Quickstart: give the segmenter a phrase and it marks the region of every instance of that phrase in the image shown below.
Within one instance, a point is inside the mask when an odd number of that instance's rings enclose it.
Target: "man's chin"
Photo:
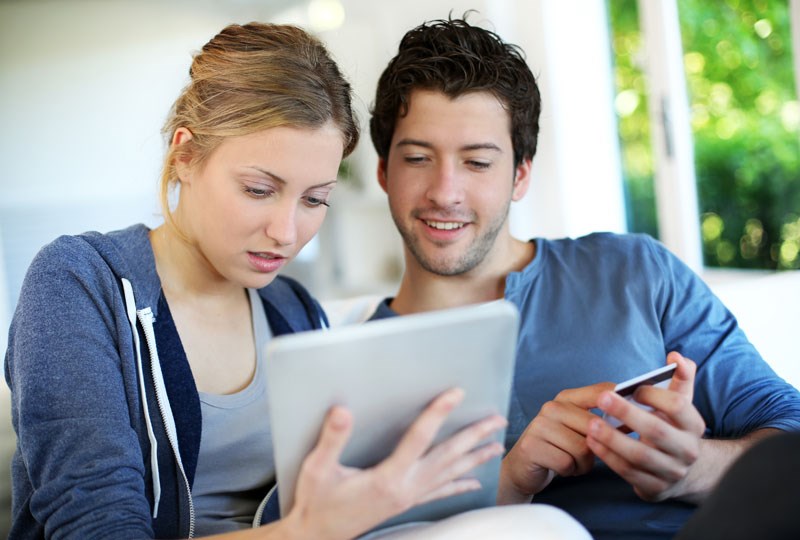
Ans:
[[[441,276],[455,276],[463,274],[472,269],[476,265],[470,265],[464,262],[463,258],[457,258],[427,257],[423,259],[416,258],[421,267],[428,272]]]

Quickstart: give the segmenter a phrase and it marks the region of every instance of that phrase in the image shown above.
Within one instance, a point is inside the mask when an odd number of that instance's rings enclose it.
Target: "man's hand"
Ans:
[[[599,383],[591,386],[561,391],[555,399],[544,404],[539,413],[528,426],[520,438],[502,461],[498,499],[498,504],[510,504],[530,501],[534,495],[546,487],[556,474],[563,476],[573,476],[587,473],[593,467],[594,455],[585,442],[591,420],[598,417],[589,410],[596,407],[598,398],[604,393],[613,389],[615,383]]]
[[[640,436],[638,440],[612,427],[605,421],[596,417],[590,421],[586,447],[631,484],[639,497],[649,501],[657,501],[689,495],[693,490],[689,484],[689,473],[700,455],[701,440],[706,424],[692,403],[696,365],[676,352],[670,352],[666,362],[678,364],[668,389],[646,386],[640,387],[634,395],[636,402],[652,407],[654,411],[643,410],[611,391],[602,392],[598,397],[598,407],[608,414],[620,420]]]

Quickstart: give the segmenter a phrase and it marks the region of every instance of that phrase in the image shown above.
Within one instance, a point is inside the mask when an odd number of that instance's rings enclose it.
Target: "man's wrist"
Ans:
[[[501,463],[500,475],[498,485],[496,501],[498,505],[523,504],[532,502],[533,497],[533,493],[528,493],[518,488],[511,478],[510,470],[511,466],[508,459],[504,459]]]

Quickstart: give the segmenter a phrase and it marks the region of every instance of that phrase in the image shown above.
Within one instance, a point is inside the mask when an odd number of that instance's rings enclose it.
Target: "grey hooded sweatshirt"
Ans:
[[[39,252],[26,275],[11,326],[4,373],[12,394],[12,419],[18,440],[12,463],[12,528],[9,539],[58,538],[184,538],[193,536],[194,519],[191,495],[202,429],[200,402],[191,371],[161,288],[146,226],[138,225],[108,234],[93,233],[60,237]],[[328,323],[318,303],[295,281],[280,276],[259,292],[274,336],[319,328]]]

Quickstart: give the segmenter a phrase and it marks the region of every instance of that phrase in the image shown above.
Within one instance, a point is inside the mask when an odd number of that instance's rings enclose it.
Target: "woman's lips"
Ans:
[[[288,260],[286,257],[276,254],[268,252],[248,252],[248,257],[252,266],[259,272],[268,273],[274,272],[280,269]]]

